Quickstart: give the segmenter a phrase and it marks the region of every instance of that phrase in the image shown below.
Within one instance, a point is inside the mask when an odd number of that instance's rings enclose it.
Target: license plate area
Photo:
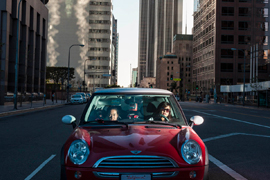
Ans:
[[[120,174],[120,180],[152,180],[152,175],[150,174]]]

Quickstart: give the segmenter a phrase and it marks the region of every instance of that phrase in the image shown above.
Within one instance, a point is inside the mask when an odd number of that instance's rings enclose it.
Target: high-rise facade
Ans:
[[[197,83],[201,91],[208,91],[215,86],[217,86],[217,91],[219,85],[229,85],[242,84],[245,78],[246,83],[252,82],[255,79],[262,81],[268,80],[269,76],[269,64],[267,64],[269,48],[269,44],[268,40],[269,34],[269,13],[268,15],[269,5],[268,0],[241,0],[243,1],[229,0],[216,1],[212,0],[202,0],[197,2],[197,8],[194,14],[193,55],[193,77],[197,75]],[[254,53],[254,46],[258,53]],[[192,84],[195,84],[194,79]]]
[[[111,67],[111,71],[112,83],[110,84],[117,84],[117,78],[118,80],[117,76],[118,72],[117,74],[118,68],[118,40],[119,34],[117,32],[117,18],[116,20],[114,16],[113,17],[113,26],[112,30],[113,28],[112,35],[112,43],[114,47],[114,55],[113,53],[114,58],[112,60],[113,62]]]
[[[72,82],[72,87],[78,87],[82,85],[84,78],[88,90],[92,90],[99,87],[104,87],[111,84],[111,78],[112,63],[115,64],[112,60],[116,54],[111,52],[115,49],[112,42],[113,33],[113,29],[112,0],[91,0],[67,1],[51,0],[47,6],[50,12],[49,16],[48,49],[48,66],[60,66],[67,67],[68,61],[69,47],[74,44],[83,44],[85,47],[77,47],[75,46],[70,49],[70,67],[75,68],[75,78]]]
[[[89,48],[88,55],[90,62],[87,69],[88,71],[88,87],[99,87],[101,88],[111,84],[111,76],[104,76],[104,74],[111,74],[115,62],[114,59],[115,53],[111,51],[115,49],[112,43],[113,26],[116,22],[113,22],[112,7],[112,0],[90,0],[89,13],[89,31],[92,33],[89,33],[89,39],[88,44]]]
[[[158,1],[152,0],[140,0],[140,13],[139,34],[138,67],[138,84],[145,77],[156,77],[156,62],[160,56],[172,51],[173,36],[178,33],[182,33],[182,14],[183,0],[162,0]]]
[[[0,104],[3,105],[5,101],[5,96],[13,95],[15,88],[15,70],[16,58],[18,61],[17,67],[18,73],[18,87],[17,85],[18,96],[21,93],[26,95],[32,93],[41,94],[46,92],[46,58],[48,31],[48,14],[49,12],[46,6],[49,0],[22,0],[19,7],[19,0],[0,0],[0,25],[1,27],[0,32],[1,36],[0,41],[0,55],[1,59],[0,64],[1,69],[0,80]],[[20,9],[20,16],[18,20],[18,6]],[[19,28],[17,25],[17,21],[19,21]],[[16,50],[16,46],[18,46],[18,51]],[[18,31],[18,37],[16,36]]]

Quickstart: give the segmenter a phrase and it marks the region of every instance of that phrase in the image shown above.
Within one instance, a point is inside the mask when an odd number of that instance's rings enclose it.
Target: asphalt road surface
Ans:
[[[204,141],[209,150],[210,167],[209,172],[210,180],[231,180],[235,179],[244,180],[270,180],[270,144],[270,111],[266,109],[261,109],[221,104],[209,104],[190,102],[180,102],[181,105],[188,119],[194,115],[201,115],[205,121],[202,125],[193,127],[197,133]],[[62,107],[0,118],[0,125],[1,129],[0,134],[0,168],[1,170],[0,179],[7,180],[21,179],[30,180],[39,180],[43,179],[60,180],[60,151],[62,146],[72,131],[72,126],[65,125],[61,122],[61,118],[65,115],[70,114],[79,119],[86,104],[82,105],[66,105]]]
[[[181,105],[186,115],[187,119],[195,115],[199,115],[203,117],[205,121],[202,125],[194,127],[194,129],[197,133],[204,141],[208,149],[209,154],[210,166],[209,175],[210,173],[210,180],[228,180],[233,179],[246,180],[244,179],[253,180],[270,180],[270,121],[270,112],[268,109],[238,106],[223,104],[209,104],[190,102],[180,102]]]

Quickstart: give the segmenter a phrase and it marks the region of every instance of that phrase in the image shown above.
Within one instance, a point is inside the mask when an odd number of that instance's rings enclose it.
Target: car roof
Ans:
[[[135,94],[161,94],[172,95],[172,92],[171,92],[167,90],[155,88],[107,88],[109,89],[104,89],[96,91],[94,94],[116,93],[125,94],[125,93],[130,94],[134,93]]]

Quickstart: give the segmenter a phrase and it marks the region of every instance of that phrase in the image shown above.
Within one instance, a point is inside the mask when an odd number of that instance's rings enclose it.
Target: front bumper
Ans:
[[[160,180],[180,180],[178,179],[185,180],[205,180],[207,179],[208,171],[208,165],[206,166],[199,167],[185,168],[181,168],[159,169],[109,169],[87,168],[80,168],[68,167],[62,166],[62,180],[66,179],[69,180],[77,180],[79,179],[75,178],[75,172],[80,172],[81,176],[80,180],[119,180],[120,178],[119,174],[139,174],[137,173],[144,174],[152,174],[152,179],[155,180],[155,179]],[[192,178],[190,178],[190,173],[195,171],[196,173],[196,177]]]

